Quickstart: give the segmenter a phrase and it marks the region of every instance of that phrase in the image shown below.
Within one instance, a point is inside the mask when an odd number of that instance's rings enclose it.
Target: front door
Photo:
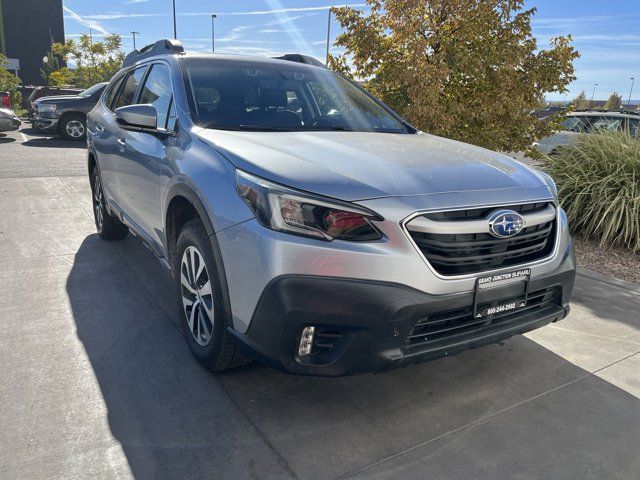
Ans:
[[[165,133],[157,134],[128,131],[121,131],[121,139],[128,161],[121,171],[120,176],[125,212],[129,220],[150,245],[159,255],[162,250],[162,229],[163,223],[161,203],[161,189],[163,174],[167,160],[167,152],[177,140],[171,135],[174,127],[174,119],[172,102],[173,98],[169,69],[164,63],[152,64],[135,103],[153,105],[157,113],[157,129]]]

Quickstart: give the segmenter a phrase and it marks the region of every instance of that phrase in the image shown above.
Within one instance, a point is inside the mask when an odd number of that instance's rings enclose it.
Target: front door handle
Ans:
[[[120,146],[120,147],[125,148],[126,146],[126,142],[123,138],[119,138],[118,137],[117,142]]]

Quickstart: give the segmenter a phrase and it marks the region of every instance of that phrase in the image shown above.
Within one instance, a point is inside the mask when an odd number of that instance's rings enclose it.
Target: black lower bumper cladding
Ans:
[[[397,284],[325,277],[297,276],[284,276],[274,279],[265,289],[256,309],[249,330],[244,334],[229,330],[252,355],[273,367],[296,374],[334,376],[381,371],[454,354],[464,350],[502,341],[514,335],[524,333],[565,317],[569,309],[568,301],[573,287],[575,271],[569,270],[558,274],[530,280],[531,291],[550,291],[538,305],[505,315],[488,316],[482,323],[463,313],[473,308],[474,292],[448,295],[431,295]],[[426,319],[433,317],[440,323],[449,323],[450,334],[424,335],[416,342],[416,328],[422,328]],[[314,346],[311,355],[298,356],[298,347],[303,329],[308,326],[315,326]],[[511,285],[495,289],[495,299],[508,299],[518,294]],[[454,320],[442,320],[451,312],[457,312]]]

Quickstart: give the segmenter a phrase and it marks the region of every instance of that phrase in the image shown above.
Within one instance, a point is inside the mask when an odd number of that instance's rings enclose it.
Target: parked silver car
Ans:
[[[130,230],[149,246],[173,276],[187,342],[196,358],[212,370],[224,370],[256,357],[280,369],[298,374],[335,375],[384,370],[500,341],[566,317],[574,279],[575,262],[565,214],[559,206],[551,178],[498,153],[420,132],[364,90],[309,58],[295,54],[278,59],[185,53],[178,41],[165,40],[130,54],[88,117],[88,163],[97,231],[104,240],[122,240]]]
[[[18,130],[21,124],[21,122],[19,118],[13,110],[2,108],[0,108],[0,132],[11,131]]]
[[[559,132],[544,138],[533,144],[534,148],[543,153],[549,155],[557,153],[558,148],[574,145],[578,136],[587,133],[598,131],[625,131],[634,136],[638,136],[638,130],[640,123],[640,115],[632,112],[626,113],[622,112],[598,111],[581,111],[567,114],[562,122],[562,128]]]

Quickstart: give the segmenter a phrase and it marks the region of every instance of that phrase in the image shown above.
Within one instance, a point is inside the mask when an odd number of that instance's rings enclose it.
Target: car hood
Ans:
[[[88,97],[83,97],[76,95],[61,95],[59,96],[52,96],[42,97],[34,101],[34,103],[54,103],[62,101],[75,100],[80,100]]]
[[[426,134],[393,134],[362,132],[245,132],[202,129],[196,133],[201,139],[215,148],[238,168],[276,182],[306,191],[351,201],[390,196],[402,196],[438,193],[547,186],[540,176],[524,165],[506,156],[475,146]]]

